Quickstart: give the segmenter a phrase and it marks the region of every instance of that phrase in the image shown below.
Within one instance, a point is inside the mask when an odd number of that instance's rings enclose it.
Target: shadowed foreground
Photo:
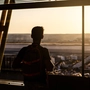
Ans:
[[[90,78],[80,77],[67,76],[53,75],[49,75],[48,79],[49,77],[49,90],[90,90]],[[7,90],[23,90],[24,88],[24,87],[22,84],[21,86],[19,85],[3,84],[0,84],[0,90],[4,89],[3,90],[9,89]]]

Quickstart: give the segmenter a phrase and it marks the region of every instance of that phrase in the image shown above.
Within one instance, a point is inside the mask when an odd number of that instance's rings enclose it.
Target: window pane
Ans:
[[[0,9],[0,17],[1,19],[1,15],[2,11]]]
[[[0,4],[4,4],[4,0],[0,0]]]
[[[90,16],[89,9],[90,11],[90,6],[85,6],[85,57],[84,55],[85,59],[85,62],[84,60],[85,64],[85,76],[88,77],[89,76],[90,78],[90,24],[89,26],[90,22]]]
[[[15,3],[25,3],[36,2],[40,2],[51,1],[49,0],[15,0]]]
[[[43,26],[44,28],[44,37],[41,43],[41,45],[45,47],[49,50],[52,61],[55,67],[53,72],[50,72],[54,75],[58,74],[61,75],[70,75],[81,76],[81,65],[78,66],[77,63],[82,61],[82,55],[81,50],[82,44],[82,39],[81,35],[82,31],[82,8],[80,7],[60,7],[57,8],[48,8],[32,9],[14,10],[13,11],[10,24],[8,37],[7,38],[7,43],[5,48],[5,57],[6,63],[4,61],[4,69],[12,69],[12,63],[19,50],[23,47],[28,45],[32,43],[32,40],[30,36],[31,32],[31,29],[35,26]],[[11,57],[7,56],[6,55],[12,55]],[[13,61],[8,61],[8,60],[12,60]],[[12,59],[7,59],[10,58]]]
[[[53,1],[67,1],[65,0],[15,0],[16,3],[25,3],[36,2],[40,2]]]
[[[15,0],[15,3],[24,3],[37,2],[41,2],[54,1],[66,1],[64,0]],[[0,4],[4,4],[4,1],[6,0],[0,0]]]

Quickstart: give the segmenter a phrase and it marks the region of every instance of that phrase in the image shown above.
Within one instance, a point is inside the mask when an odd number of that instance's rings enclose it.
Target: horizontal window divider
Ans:
[[[14,9],[22,9],[35,8],[43,8],[56,7],[61,7],[74,6],[79,6],[86,5],[90,5],[90,0],[73,0],[75,1],[71,0],[67,0],[69,1],[58,1],[44,2],[36,2],[26,3],[22,3],[8,4],[4,4],[0,5],[0,10]]]

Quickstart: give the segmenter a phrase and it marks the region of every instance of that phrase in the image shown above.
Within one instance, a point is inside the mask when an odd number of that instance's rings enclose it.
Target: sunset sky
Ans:
[[[13,10],[11,20],[9,29],[9,33],[30,33],[32,28],[35,26],[43,26],[44,28],[44,33],[47,34],[60,34],[64,33],[62,34],[73,33],[82,33],[82,8],[81,6],[79,7],[66,7],[50,8],[45,8],[31,9],[27,9]],[[88,7],[85,7],[85,33],[90,33],[90,15],[89,10],[90,12],[90,6],[86,6]]]

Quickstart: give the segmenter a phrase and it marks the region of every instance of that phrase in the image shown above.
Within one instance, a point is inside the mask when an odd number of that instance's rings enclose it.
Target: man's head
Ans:
[[[37,26],[33,28],[31,34],[31,38],[33,38],[35,40],[41,40],[43,37],[43,32],[44,30],[42,26]]]

